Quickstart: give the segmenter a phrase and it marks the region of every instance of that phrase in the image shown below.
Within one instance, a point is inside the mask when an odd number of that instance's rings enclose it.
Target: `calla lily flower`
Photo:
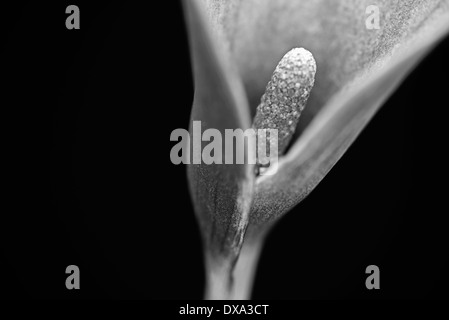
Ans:
[[[427,0],[377,1],[283,0],[185,0],[183,4],[189,36],[195,87],[191,121],[202,121],[202,129],[215,128],[224,133],[225,129],[250,129],[258,105],[275,67],[285,53],[296,47],[304,47],[314,55],[317,67],[314,87],[296,130],[291,146],[279,160],[278,170],[274,175],[256,176],[253,164],[188,164],[187,169],[192,198],[203,236],[207,276],[206,299],[249,299],[255,269],[264,237],[272,224],[306,197],[318,184],[341,157],[386,100],[424,56],[449,32],[449,1]],[[366,10],[371,4],[379,7],[379,29],[366,28],[366,21],[369,16]]]

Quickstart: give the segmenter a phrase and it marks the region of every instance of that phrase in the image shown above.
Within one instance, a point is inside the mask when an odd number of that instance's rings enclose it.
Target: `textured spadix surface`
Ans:
[[[280,159],[278,172],[272,176],[259,177],[255,182],[255,191],[247,191],[244,196],[241,191],[226,193],[220,200],[230,203],[236,203],[236,199],[251,196],[252,203],[249,226],[256,226],[275,219],[286,212],[305,197],[321,180],[348,148],[385,100],[412,69],[449,30],[449,0],[362,1],[358,0],[305,0],[301,1],[291,0],[189,0],[184,2],[186,8],[202,8],[195,12],[204,25],[188,23],[190,31],[201,37],[200,27],[206,27],[213,35],[214,41],[208,42],[206,48],[216,48],[208,51],[216,59],[227,62],[225,68],[211,64],[206,72],[198,72],[198,66],[194,68],[196,91],[205,90],[212,96],[217,88],[204,78],[215,72],[229,75],[222,77],[223,82],[229,90],[211,97],[213,105],[204,100],[194,103],[192,119],[202,113],[206,120],[208,112],[234,128],[246,129],[248,113],[253,115],[275,67],[284,54],[294,47],[304,47],[312,53],[316,61],[317,69],[315,84],[298,125],[297,133],[298,137],[286,155]],[[200,185],[211,184],[216,170],[226,172],[231,169],[215,166],[204,170],[209,173],[200,180],[191,174],[193,189],[203,196],[197,197],[203,200],[202,209],[213,208],[208,189]],[[368,5],[378,5],[380,12],[380,29],[367,30],[365,23],[368,16],[365,11]],[[196,56],[204,54],[204,46],[198,46],[191,40],[193,62],[206,68],[206,60],[195,60]],[[250,181],[248,174],[235,175],[235,181]],[[229,100],[233,95],[240,97],[230,104]],[[224,224],[231,227],[235,221],[231,219]],[[238,217],[233,213],[227,213],[229,217]]]
[[[314,83],[316,68],[316,64],[312,54],[303,48],[294,48],[284,55],[274,71],[271,79],[266,86],[266,90],[262,97],[254,118],[253,127],[256,129],[277,129],[278,131],[276,139],[277,141],[279,155],[283,154],[295,132],[296,127],[301,114],[305,107]],[[259,140],[258,144],[258,148],[267,149],[263,140]]]

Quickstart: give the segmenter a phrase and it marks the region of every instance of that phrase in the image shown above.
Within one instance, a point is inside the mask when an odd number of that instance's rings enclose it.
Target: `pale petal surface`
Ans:
[[[295,47],[303,47],[312,52],[317,63],[317,72],[315,85],[300,124],[304,127],[325,103],[337,92],[360,73],[368,69],[381,59],[388,58],[402,44],[412,40],[436,20],[447,16],[449,0],[404,0],[398,1],[382,0],[378,1],[364,0],[303,0],[299,1],[285,0],[202,0],[209,11],[211,19],[216,29],[222,30],[228,48],[243,80],[253,113],[278,62],[286,52]],[[378,5],[380,14],[380,29],[367,29],[365,24],[368,17],[365,9],[370,5]]]

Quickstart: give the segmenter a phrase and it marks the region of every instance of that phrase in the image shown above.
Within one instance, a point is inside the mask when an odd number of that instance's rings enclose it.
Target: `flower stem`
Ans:
[[[238,259],[236,263],[225,261],[218,262],[211,259],[206,259],[206,288],[205,299],[210,300],[247,300],[251,298],[252,288],[263,243],[264,235],[249,239],[245,239]]]

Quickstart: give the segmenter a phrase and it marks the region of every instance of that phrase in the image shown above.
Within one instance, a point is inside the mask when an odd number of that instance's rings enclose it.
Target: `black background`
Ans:
[[[65,7],[71,3],[61,1],[56,4],[28,4],[5,10],[8,21],[2,32],[3,61],[4,94],[4,167],[6,188],[1,227],[1,295],[11,298],[105,298],[202,299],[204,276],[200,237],[187,188],[185,166],[174,166],[169,159],[171,130],[188,127],[193,88],[185,28],[180,3],[175,1],[159,4],[121,4],[114,2],[77,2],[81,12],[81,30],[65,29]],[[388,101],[345,155],[310,196],[282,219],[269,234],[259,266],[252,297],[261,299],[336,298],[448,298],[448,261],[446,161],[444,156],[448,124],[444,112],[447,107],[449,39],[445,39],[423,62]],[[81,290],[67,290],[65,268],[71,264],[79,265],[81,272]],[[365,268],[372,264],[379,265],[381,272],[381,290],[367,290]]]

